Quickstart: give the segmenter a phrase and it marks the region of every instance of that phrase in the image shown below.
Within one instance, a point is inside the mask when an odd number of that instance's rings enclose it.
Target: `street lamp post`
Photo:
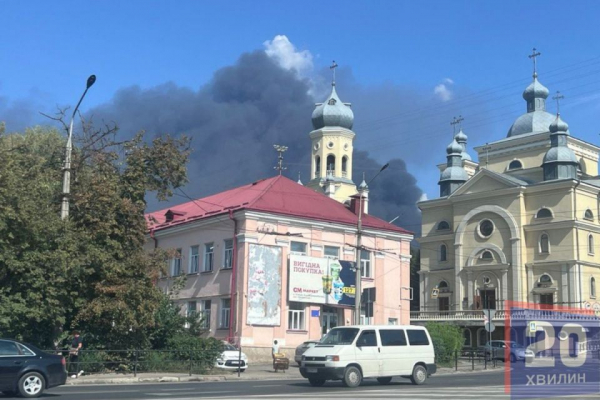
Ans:
[[[68,135],[63,173],[63,193],[61,205],[61,219],[64,220],[68,218],[69,214],[70,179],[71,171],[72,138],[74,119],[80,105],[89,88],[96,82],[96,75],[91,75],[87,80],[86,88],[82,95],[73,112],[70,122],[68,133]]]
[[[360,325],[361,309],[361,295],[362,287],[361,282],[362,276],[361,272],[362,268],[361,252],[362,244],[362,213],[363,193],[362,189],[359,193],[359,209],[357,225],[357,258],[356,263],[355,306],[355,314],[354,319],[356,325]],[[387,162],[367,184],[367,186],[384,170],[390,166]]]

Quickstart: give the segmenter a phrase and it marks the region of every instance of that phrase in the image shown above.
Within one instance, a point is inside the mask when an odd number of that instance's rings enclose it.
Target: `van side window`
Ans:
[[[419,346],[423,345],[424,346],[429,345],[429,341],[427,336],[425,332],[425,330],[413,330],[409,329],[408,331],[407,329],[408,339],[411,346]]]
[[[382,346],[406,346],[407,344],[405,335],[404,330],[381,329],[379,332],[382,344]]]
[[[356,344],[357,346],[364,347],[376,347],[377,345],[376,333],[372,330],[368,330],[370,331],[363,331],[358,340]]]

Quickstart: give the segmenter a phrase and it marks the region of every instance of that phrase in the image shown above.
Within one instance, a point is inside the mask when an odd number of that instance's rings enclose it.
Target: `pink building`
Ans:
[[[168,291],[179,276],[187,276],[185,286],[173,298],[182,305],[182,312],[199,312],[205,317],[207,335],[226,340],[239,340],[253,362],[269,357],[273,340],[278,340],[284,352],[293,357],[293,348],[307,340],[318,339],[332,327],[353,324],[354,281],[349,267],[356,259],[358,195],[354,197],[350,205],[346,205],[282,176],[277,176],[146,215],[149,225],[148,247],[177,249],[180,256],[170,260],[168,276],[161,278],[158,285]],[[360,323],[389,324],[409,324],[409,244],[413,237],[411,233],[363,212],[362,288],[376,287],[372,316],[362,316]],[[290,258],[299,268],[290,267]]]

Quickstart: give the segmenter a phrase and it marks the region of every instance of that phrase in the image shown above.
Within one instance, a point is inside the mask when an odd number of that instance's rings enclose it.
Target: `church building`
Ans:
[[[411,313],[412,323],[424,323],[428,321],[453,321],[464,327],[465,347],[483,346],[488,340],[484,325],[484,309],[495,309],[493,339],[504,339],[504,320],[507,301],[534,303],[541,309],[557,306],[588,310],[600,310],[596,281],[600,279],[600,252],[597,244],[600,240],[600,179],[598,175],[599,147],[574,136],[558,110],[560,95],[554,97],[557,102],[556,114],[547,111],[548,90],[538,79],[534,64],[533,80],[523,93],[527,109],[510,127],[505,138],[475,148],[480,163],[473,163],[467,151],[467,136],[461,129],[447,147],[447,161],[440,169],[440,197],[418,203],[422,213],[420,291],[420,311]]]

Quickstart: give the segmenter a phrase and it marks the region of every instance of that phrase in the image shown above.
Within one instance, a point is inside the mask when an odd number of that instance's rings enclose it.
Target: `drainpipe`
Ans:
[[[231,341],[232,337],[233,329],[234,315],[237,311],[237,296],[236,285],[237,263],[237,240],[236,236],[237,232],[237,220],[234,218],[232,208],[229,211],[229,217],[233,222],[234,226],[233,235],[233,248],[232,263],[231,286],[230,303],[231,305],[229,327],[229,336],[228,340]],[[239,345],[241,349],[241,337]]]
[[[154,241],[154,247],[155,249],[158,248],[158,240],[155,236],[154,233],[154,229],[151,229],[150,232],[150,236]]]

